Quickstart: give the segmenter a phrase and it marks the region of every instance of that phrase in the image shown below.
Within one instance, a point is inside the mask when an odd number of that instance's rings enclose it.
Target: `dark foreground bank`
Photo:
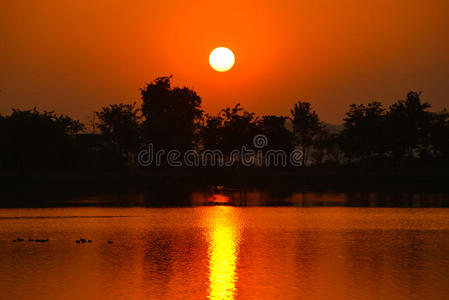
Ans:
[[[78,184],[82,183],[93,184],[119,184],[134,185],[157,184],[184,184],[194,186],[228,185],[244,187],[284,186],[328,188],[344,188],[371,187],[414,188],[449,189],[449,169],[424,169],[372,170],[341,168],[330,169],[325,168],[196,168],[173,168],[169,169],[158,169],[136,172],[129,171],[119,172],[90,172],[78,173],[74,172],[20,173],[6,173],[0,174],[0,185],[21,184]]]
[[[271,170],[260,168],[249,169],[180,169],[158,170],[142,173],[129,172],[119,173],[85,173],[1,174],[0,207],[43,207],[66,206],[147,206],[151,207],[213,205],[254,206],[322,206],[439,207],[449,207],[449,172],[444,171],[418,170],[384,171],[344,170],[296,169]]]

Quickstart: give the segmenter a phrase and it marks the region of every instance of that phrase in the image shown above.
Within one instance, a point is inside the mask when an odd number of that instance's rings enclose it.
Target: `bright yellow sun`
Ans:
[[[220,72],[225,72],[229,70],[233,67],[235,60],[235,58],[233,52],[229,49],[225,47],[218,47],[211,52],[209,58],[209,62],[212,68],[217,71]]]

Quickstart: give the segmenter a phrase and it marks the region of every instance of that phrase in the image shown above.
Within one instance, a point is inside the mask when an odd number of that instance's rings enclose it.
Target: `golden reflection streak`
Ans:
[[[209,244],[208,248],[209,258],[209,299],[234,299],[236,289],[235,285],[237,280],[236,265],[237,265],[240,231],[236,217],[236,210],[232,207],[226,207],[219,206],[212,208],[209,218]]]

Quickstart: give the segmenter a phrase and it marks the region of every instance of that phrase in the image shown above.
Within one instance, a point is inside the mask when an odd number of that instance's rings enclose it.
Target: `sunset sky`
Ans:
[[[388,104],[403,97],[410,90],[424,91],[423,98],[432,104],[435,111],[449,106],[449,0],[352,0],[220,1],[86,0],[20,0],[14,1],[0,0],[0,114],[8,113],[12,107],[48,109],[84,120],[102,106],[113,103],[139,101],[138,89],[158,76],[174,74],[174,84],[194,88],[203,99],[203,108],[214,115],[222,108],[239,102],[248,110],[261,114],[287,114],[297,100],[310,101],[325,122],[341,123],[349,104],[378,100]],[[227,47],[235,53],[235,65],[229,72],[220,73],[210,67],[208,59],[210,52],[219,45]]]

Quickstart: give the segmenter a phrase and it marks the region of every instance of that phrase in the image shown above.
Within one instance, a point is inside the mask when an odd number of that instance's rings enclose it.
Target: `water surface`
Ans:
[[[449,210],[442,208],[290,207],[240,207],[215,205],[211,206],[159,208],[136,207],[126,208],[88,207],[13,209],[0,209],[0,288],[3,299],[331,299],[449,299]],[[27,242],[29,238],[36,239],[50,238],[46,243]],[[74,241],[81,238],[91,239],[92,243],[78,244]],[[24,238],[25,242],[11,242],[18,237]]]

